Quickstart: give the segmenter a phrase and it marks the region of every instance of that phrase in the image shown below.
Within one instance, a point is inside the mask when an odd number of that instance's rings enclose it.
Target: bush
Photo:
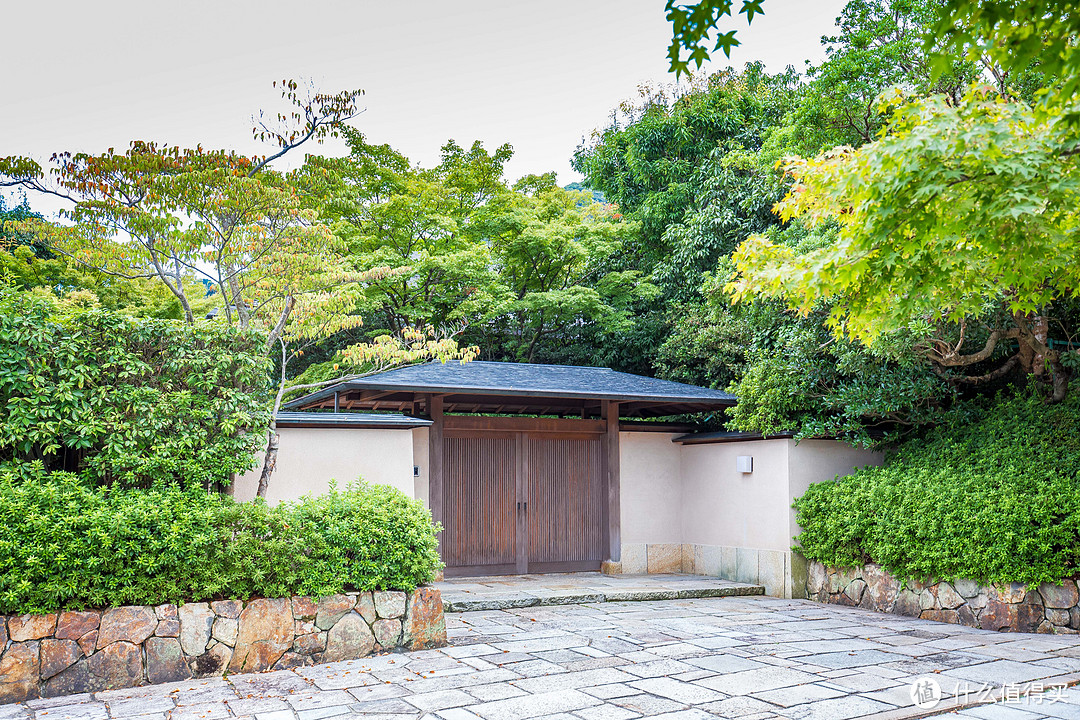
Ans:
[[[972,579],[983,582],[1053,582],[1077,574],[1080,559],[1080,399],[1075,391],[1064,403],[1049,406],[1033,394],[997,401],[980,412],[978,420],[959,428],[940,427],[924,439],[910,440],[880,468],[863,468],[849,476],[811,486],[794,504],[802,530],[795,549],[828,565],[847,567],[873,561],[900,578]]]
[[[358,485],[317,498],[270,507],[263,502],[241,503],[195,486],[159,483],[147,489],[92,487],[73,475],[60,473],[29,480],[0,473],[0,613],[52,612],[62,608],[74,608],[298,595],[325,596],[346,590],[409,589],[432,580],[441,565],[430,515],[418,502],[389,487]]]
[[[200,323],[193,327],[178,321],[134,318],[98,309],[61,310],[0,280],[0,408],[0,469],[34,477],[35,467],[76,472],[92,482],[148,486],[164,478],[209,486],[228,483],[231,475],[249,470],[266,436],[269,421],[268,364],[262,353],[264,338],[217,323]]]

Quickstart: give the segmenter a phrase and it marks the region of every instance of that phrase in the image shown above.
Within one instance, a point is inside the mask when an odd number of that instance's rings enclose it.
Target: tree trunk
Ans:
[[[276,418],[280,408],[285,391],[286,380],[287,350],[284,341],[278,338],[282,350],[281,365],[281,370],[277,392],[273,404],[268,433],[268,443],[264,457],[264,461],[257,489],[257,497],[265,498],[269,480],[276,467],[280,438],[276,428]]]
[[[276,467],[276,463],[278,454],[280,437],[276,430],[276,421],[271,420],[268,438],[268,443],[264,457],[264,461],[258,484],[257,493],[257,497],[265,499],[268,487],[269,480]]]

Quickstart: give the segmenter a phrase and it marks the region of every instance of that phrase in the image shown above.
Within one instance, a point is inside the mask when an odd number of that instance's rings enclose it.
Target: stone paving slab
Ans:
[[[690,574],[608,575],[591,572],[509,576],[452,578],[434,584],[441,592],[445,612],[463,612],[591,603],[671,600],[695,598],[764,595],[764,587]]]
[[[740,596],[637,602],[609,602],[466,612],[447,616],[449,647],[274,672],[111,691],[0,706],[0,720],[532,720],[631,720],[642,717],[689,720],[713,718],[819,720],[907,720],[958,708],[954,697],[930,709],[917,707],[911,693],[913,683],[932,678],[947,695],[968,682],[973,693],[987,677],[996,696],[972,697],[960,716],[988,720],[1080,719],[1080,700],[1072,689],[1061,699],[1021,705],[1006,701],[1005,683],[1024,683],[1027,690],[1080,681],[1080,639],[1074,636],[1004,634],[837,606],[759,596]]]

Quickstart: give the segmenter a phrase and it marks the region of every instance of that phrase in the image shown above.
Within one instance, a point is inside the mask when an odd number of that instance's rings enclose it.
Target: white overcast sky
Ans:
[[[568,165],[573,150],[622,100],[633,96],[640,82],[670,82],[665,55],[670,35],[662,0],[460,0],[442,1],[308,0],[304,2],[212,0],[36,0],[14,4],[4,10],[8,30],[0,42],[3,91],[0,95],[0,155],[26,154],[43,160],[56,150],[98,152],[139,139],[260,153],[270,149],[251,140],[251,115],[261,108],[277,108],[272,80],[290,77],[311,78],[322,91],[364,87],[364,113],[353,122],[372,142],[388,143],[424,166],[437,161],[439,147],[450,137],[464,146],[479,138],[489,149],[508,141],[516,148],[508,176],[557,170],[560,185],[580,179]],[[749,30],[739,21],[741,45],[733,51],[732,65],[760,59],[772,71],[824,57],[819,36],[831,32],[843,0],[768,0]],[[31,204],[47,211],[54,205],[31,196]],[[322,151],[341,152],[333,144]]]

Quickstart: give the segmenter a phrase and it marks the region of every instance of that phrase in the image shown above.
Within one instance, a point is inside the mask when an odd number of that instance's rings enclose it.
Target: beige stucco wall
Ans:
[[[804,440],[796,445],[792,443],[789,455],[789,488],[787,502],[789,537],[793,538],[801,531],[795,520],[795,511],[791,507],[792,502],[806,491],[810,484],[832,479],[838,475],[846,475],[852,473],[857,467],[882,464],[884,457],[882,453],[855,448],[845,443],[829,440]]]
[[[680,446],[672,442],[676,434],[647,432],[620,432],[620,471],[621,537],[623,543],[682,543],[682,487],[680,465]]]
[[[327,492],[331,480],[335,480],[340,488],[361,477],[368,482],[390,485],[413,497],[414,491],[413,464],[413,434],[406,429],[311,428],[280,428],[280,445],[277,466],[268,486],[267,501],[271,503],[297,499],[305,495],[318,495]],[[237,500],[249,500],[255,497],[259,473],[259,467],[236,480],[233,493]]]
[[[761,440],[748,442],[689,445],[681,445],[683,543],[778,550],[788,550],[790,542],[787,507],[790,440]],[[747,475],[736,471],[736,457],[742,455],[753,456],[753,472]]]
[[[419,427],[411,430],[413,447],[413,464],[419,468],[419,476],[413,478],[414,483],[413,497],[420,499],[426,507],[430,508],[429,501],[429,429],[425,427]]]

